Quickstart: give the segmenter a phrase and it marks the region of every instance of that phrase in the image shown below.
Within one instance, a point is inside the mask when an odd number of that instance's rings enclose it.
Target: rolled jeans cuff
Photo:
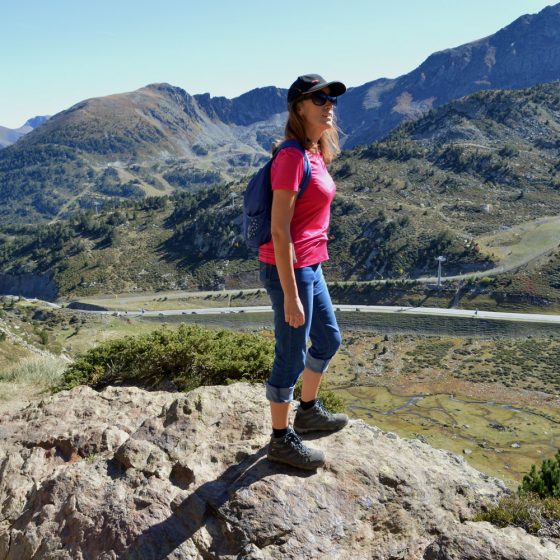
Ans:
[[[312,356],[308,349],[305,359],[305,367],[316,373],[325,373],[327,370],[331,359],[319,359]]]
[[[266,385],[266,397],[269,401],[277,403],[288,403],[292,401],[294,396],[294,386],[284,388],[276,387],[267,382]]]

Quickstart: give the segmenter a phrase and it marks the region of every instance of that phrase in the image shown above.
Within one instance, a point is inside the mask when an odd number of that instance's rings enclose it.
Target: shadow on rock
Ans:
[[[227,555],[243,554],[242,558],[251,558],[253,543],[260,548],[274,541],[286,532],[286,528],[272,521],[269,532],[252,537],[235,524],[229,511],[224,511],[223,506],[235,502],[237,495],[258,481],[274,475],[285,474],[293,477],[308,478],[315,475],[315,471],[303,471],[291,467],[269,462],[265,457],[267,448],[263,447],[257,452],[247,457],[239,463],[231,466],[217,479],[203,484],[182,502],[172,504],[173,515],[164,521],[150,527],[135,539],[120,557],[127,560],[163,560],[192,538],[196,546],[197,540],[204,539],[203,547],[217,558]],[[196,535],[201,528],[205,528],[206,535]]]

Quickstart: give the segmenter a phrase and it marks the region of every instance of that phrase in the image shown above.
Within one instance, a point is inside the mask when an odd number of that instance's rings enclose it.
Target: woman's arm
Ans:
[[[273,191],[273,199],[271,217],[271,232],[273,241],[276,264],[284,296],[284,305],[285,321],[294,328],[300,327],[305,321],[305,314],[299,296],[294,271],[295,253],[290,231],[290,226],[295,207],[297,192],[288,190],[278,189]]]

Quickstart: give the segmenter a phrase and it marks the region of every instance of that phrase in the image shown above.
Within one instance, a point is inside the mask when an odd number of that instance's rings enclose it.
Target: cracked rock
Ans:
[[[408,441],[354,419],[344,430],[322,437],[311,434],[309,444],[326,451],[327,465],[316,472],[300,471],[266,461],[266,448],[270,435],[268,406],[262,386],[235,384],[226,386],[202,387],[187,394],[143,391],[137,388],[107,388],[100,393],[83,386],[37,402],[0,420],[0,560],[114,560],[187,559],[191,560],[350,559],[354,560],[425,559],[560,560],[560,551],[553,541],[528,535],[520,529],[503,529],[471,521],[480,508],[493,505],[508,491],[502,482],[472,469],[461,457],[415,440]]]

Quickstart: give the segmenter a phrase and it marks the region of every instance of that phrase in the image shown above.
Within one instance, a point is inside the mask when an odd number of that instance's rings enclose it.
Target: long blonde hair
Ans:
[[[289,105],[289,112],[284,134],[285,139],[293,139],[298,140],[305,149],[312,149],[312,143],[307,137],[303,120],[296,110],[298,104],[303,99],[299,99]],[[318,145],[319,150],[326,164],[330,164],[335,157],[340,153],[339,137],[335,117],[333,114],[333,126],[323,132],[319,140]],[[273,154],[277,148],[280,143],[273,147]]]

